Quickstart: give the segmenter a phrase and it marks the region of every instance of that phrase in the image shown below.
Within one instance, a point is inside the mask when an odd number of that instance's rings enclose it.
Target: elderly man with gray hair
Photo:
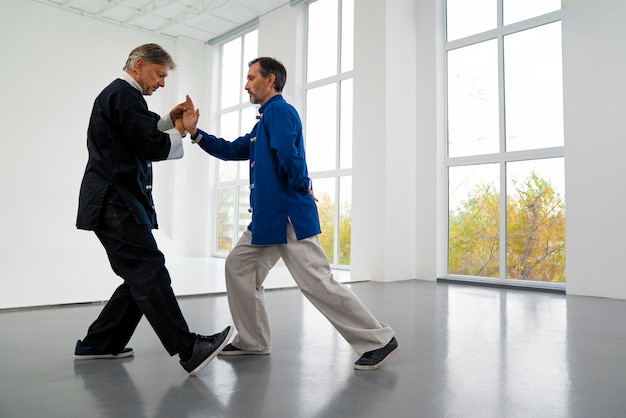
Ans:
[[[217,334],[206,336],[191,333],[171,287],[171,280],[162,255],[151,232],[158,227],[152,196],[152,162],[183,157],[182,137],[186,135],[184,119],[197,116],[189,97],[162,118],[149,110],[144,97],[165,86],[165,79],[176,66],[171,56],[158,44],[145,44],[134,49],[129,55],[122,75],[107,86],[95,100],[87,132],[88,161],[80,189],[77,228],[93,231],[105,249],[113,271],[123,279],[123,283],[116,289],[97,319],[90,325],[86,337],[76,343],[75,360],[132,357],[134,350],[126,346],[134,332],[142,316],[146,317],[167,351],[172,356],[178,353],[182,367],[191,375],[195,375],[212,360],[229,341],[233,331],[230,325]]]

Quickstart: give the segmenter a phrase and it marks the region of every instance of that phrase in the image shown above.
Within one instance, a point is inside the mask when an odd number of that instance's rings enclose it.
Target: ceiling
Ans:
[[[289,0],[33,0],[38,2],[94,19],[126,27],[150,32],[170,38],[175,38],[183,36],[201,41],[208,41],[239,27],[280,6],[289,3]]]

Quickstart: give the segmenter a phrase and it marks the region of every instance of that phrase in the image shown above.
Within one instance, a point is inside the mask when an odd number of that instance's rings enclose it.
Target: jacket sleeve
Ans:
[[[199,129],[198,130],[197,136],[194,140],[204,151],[215,157],[225,161],[234,160],[248,160],[250,156],[250,140],[256,136],[256,125],[251,133],[247,134],[233,141],[229,141],[209,134]]]
[[[286,108],[275,108],[266,110],[262,122],[267,130],[270,141],[271,148],[275,151],[281,171],[285,172],[290,187],[295,190],[306,193],[312,188],[311,181],[308,175],[302,132],[302,126],[299,118],[295,110],[291,111]]]

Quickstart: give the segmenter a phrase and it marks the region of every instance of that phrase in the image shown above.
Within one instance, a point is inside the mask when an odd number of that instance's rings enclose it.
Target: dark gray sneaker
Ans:
[[[117,359],[122,358],[129,357],[134,355],[134,350],[129,347],[124,348],[120,353],[106,353],[93,347],[83,345],[82,341],[78,340],[76,344],[74,359],[79,360],[104,359]]]
[[[184,362],[181,359],[180,363],[184,369],[188,372],[190,376],[194,376],[208,364],[228,343],[233,333],[233,329],[228,325],[222,332],[209,336],[197,335],[193,348],[192,356],[188,361]]]
[[[355,364],[354,368],[358,370],[373,370],[378,368],[397,353],[399,349],[397,341],[394,336],[389,343],[382,348],[364,353]]]
[[[224,356],[252,355],[267,355],[271,353],[269,349],[257,351],[252,351],[240,349],[236,347],[231,344],[229,344],[223,348],[219,354],[219,355]]]

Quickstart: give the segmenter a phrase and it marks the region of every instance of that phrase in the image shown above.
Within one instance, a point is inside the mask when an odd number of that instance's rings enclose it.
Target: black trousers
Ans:
[[[140,225],[136,223],[121,197],[115,190],[111,188],[104,199],[99,228],[94,231],[106,250],[113,271],[125,281],[117,288],[94,323],[89,327],[87,336],[82,340],[85,345],[94,347],[117,355],[127,344],[144,314],[170,355],[174,355],[193,345],[196,335],[190,332],[171,287],[171,279],[165,265],[165,258],[158,248],[149,225]]]

